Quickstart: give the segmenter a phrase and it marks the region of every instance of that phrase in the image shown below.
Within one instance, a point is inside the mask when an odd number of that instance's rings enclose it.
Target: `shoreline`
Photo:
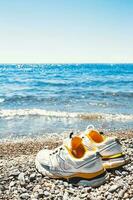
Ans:
[[[0,140],[0,159],[7,158],[11,157],[9,158],[17,157],[23,155],[34,155],[40,150],[44,148],[52,149],[57,147],[58,146],[62,143],[63,135],[64,134],[57,135],[59,134],[53,134],[40,137],[42,136],[40,136],[35,138],[29,138],[23,137],[25,138],[8,139]],[[125,139],[129,139],[133,137],[133,131],[129,130],[125,131],[119,131],[111,132],[105,135],[112,136],[116,136],[121,140]]]
[[[78,200],[82,199],[87,200],[115,200],[126,199],[130,200],[133,196],[133,157],[132,159],[133,151],[133,130],[125,133],[121,131],[120,132],[116,132],[112,132],[107,135],[114,135],[119,137],[122,144],[124,153],[128,155],[131,160],[131,162],[124,166],[118,169],[111,170],[107,173],[109,173],[109,180],[104,184],[97,188],[86,187],[80,186],[74,186],[70,183],[62,180],[55,179],[51,179],[47,176],[43,176],[36,170],[34,162],[36,153],[43,148],[47,148],[52,149],[58,146],[62,143],[62,135],[54,136],[34,138],[1,141],[0,144],[0,200],[19,200],[23,199],[40,200],[69,200]]]

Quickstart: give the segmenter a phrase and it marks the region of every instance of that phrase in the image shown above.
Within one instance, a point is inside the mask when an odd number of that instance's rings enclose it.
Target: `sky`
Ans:
[[[16,0],[0,0],[0,63],[94,63],[133,63],[133,0],[24,0],[20,1]]]

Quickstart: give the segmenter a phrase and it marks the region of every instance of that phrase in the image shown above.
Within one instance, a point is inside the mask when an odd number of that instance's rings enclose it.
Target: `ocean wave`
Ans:
[[[122,114],[115,114],[97,113],[87,113],[71,112],[72,113],[66,112],[54,111],[50,111],[39,109],[15,109],[11,110],[0,110],[0,118],[6,118],[10,119],[16,117],[36,116],[52,117],[59,118],[78,118],[84,120],[105,120],[126,121],[131,121],[133,120],[133,116],[132,114],[128,115]]]
[[[4,102],[5,99],[4,98],[0,98],[0,103]]]
[[[0,99],[0,103],[21,103],[26,103],[28,104],[29,102],[36,103],[49,101],[53,101],[57,102],[62,101],[66,99],[66,97],[65,93],[62,99],[60,99],[60,94],[65,90],[61,90],[61,92],[56,93],[55,96],[44,95],[44,91],[41,92],[43,93],[39,96],[40,95],[14,95],[9,97],[7,96],[1,96]],[[101,90],[90,90],[85,92],[83,91],[79,93],[76,92],[78,91],[73,91],[73,92],[67,95],[67,101],[70,99],[76,99],[74,98],[81,99],[82,99],[82,97],[86,98],[86,99],[94,97],[97,98],[101,98],[105,97],[109,99],[111,98],[112,100],[116,98],[119,98],[118,103],[119,103],[121,99],[126,98],[128,98],[128,100],[133,98],[133,92],[108,92],[110,91],[105,92]],[[109,105],[109,101],[107,99],[106,101],[106,105]],[[90,102],[90,105],[92,105],[96,103],[94,102]],[[103,103],[101,100],[100,104],[102,105]],[[99,104],[99,102],[95,104],[97,105]],[[37,91],[36,92],[37,94]]]

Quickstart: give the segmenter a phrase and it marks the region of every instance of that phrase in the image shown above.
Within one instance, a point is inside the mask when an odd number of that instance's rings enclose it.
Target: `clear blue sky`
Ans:
[[[4,0],[0,0],[0,63],[62,63],[94,62],[133,62],[133,0]]]

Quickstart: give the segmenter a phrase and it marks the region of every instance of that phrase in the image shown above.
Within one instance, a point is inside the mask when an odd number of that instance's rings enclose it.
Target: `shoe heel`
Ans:
[[[103,167],[106,169],[114,169],[122,166],[130,162],[130,160],[127,156],[123,155],[123,156],[117,158],[106,160],[101,161],[103,162]]]

